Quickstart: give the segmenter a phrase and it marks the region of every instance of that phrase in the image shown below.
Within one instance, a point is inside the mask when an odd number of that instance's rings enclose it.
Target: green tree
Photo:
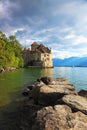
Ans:
[[[15,36],[11,35],[11,37],[10,35],[8,39],[5,34],[1,31],[0,32],[0,68],[16,67],[18,68],[19,67],[23,67],[24,65],[24,61],[22,57],[22,47],[18,40],[17,40]]]

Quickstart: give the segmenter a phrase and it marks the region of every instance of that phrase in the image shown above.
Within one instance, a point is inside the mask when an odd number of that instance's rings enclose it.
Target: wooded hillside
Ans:
[[[0,32],[0,70],[2,68],[6,69],[10,67],[18,68],[19,67],[23,67],[24,66],[24,62],[22,56],[22,47],[18,40],[17,40],[15,36],[12,35],[8,37],[1,31]]]

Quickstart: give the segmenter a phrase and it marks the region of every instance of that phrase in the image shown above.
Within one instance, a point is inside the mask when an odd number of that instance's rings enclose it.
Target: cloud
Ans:
[[[24,28],[17,28],[13,30],[12,29],[11,34],[14,35],[18,32],[22,32],[26,29]]]
[[[10,15],[9,6],[9,1],[5,1],[4,4],[1,0],[0,3],[0,20],[4,19],[4,18],[8,19]],[[9,13],[8,14],[8,12],[9,12]]]
[[[5,1],[1,0],[0,3],[0,26],[1,30],[5,32],[8,36],[15,34],[18,39],[23,46],[25,46],[25,44],[28,48],[33,41],[37,41],[43,43],[47,46],[53,49],[53,57],[57,57],[62,58],[73,56],[82,56],[86,55],[87,38],[87,1],[85,0],[72,0],[74,1],[68,0],[54,0],[56,1],[48,0],[17,0],[11,1],[13,0],[7,0]]]

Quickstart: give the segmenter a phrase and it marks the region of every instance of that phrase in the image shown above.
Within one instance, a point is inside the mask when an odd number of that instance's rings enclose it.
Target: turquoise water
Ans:
[[[24,87],[27,84],[32,81],[33,81],[42,76],[48,76],[57,78],[58,77],[63,77],[67,78],[70,82],[74,84],[77,90],[84,89],[86,89],[87,91],[87,68],[85,67],[54,67],[55,68],[47,69],[33,68],[21,69],[10,72],[2,73],[0,75],[0,122],[1,120],[6,121],[4,120],[8,118],[8,115],[6,118],[5,114],[10,113],[10,112],[18,107],[20,102],[23,98],[22,94],[21,94]]]
[[[55,67],[53,71],[53,75],[51,76],[56,77],[63,77],[67,78],[70,82],[72,82],[77,90],[78,91],[82,89],[86,89],[87,91],[87,68],[85,67]]]
[[[24,69],[20,69],[15,71],[3,73],[0,74],[0,106],[5,106],[11,103],[12,102],[17,100],[18,101],[21,96],[21,92],[24,86],[30,82],[33,81],[42,76],[45,76],[56,77],[54,78],[59,77],[64,77],[68,79],[68,80],[74,84],[77,90],[83,89],[87,89],[87,68],[79,67],[73,67],[75,68],[69,67],[57,67],[49,69],[32,68]]]

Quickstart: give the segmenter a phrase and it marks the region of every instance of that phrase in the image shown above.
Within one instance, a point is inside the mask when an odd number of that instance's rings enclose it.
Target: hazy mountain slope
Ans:
[[[56,66],[87,66],[87,57],[73,57],[69,58],[62,59],[54,58],[53,60],[53,65]]]

